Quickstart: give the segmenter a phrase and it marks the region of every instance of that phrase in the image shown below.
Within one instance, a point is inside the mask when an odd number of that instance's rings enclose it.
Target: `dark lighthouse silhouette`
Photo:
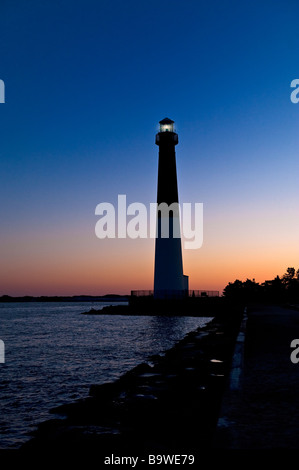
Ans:
[[[154,298],[181,298],[188,295],[188,276],[183,274],[183,263],[180,230],[180,221],[177,176],[175,147],[178,143],[178,135],[174,130],[174,121],[168,118],[159,121],[160,129],[156,136],[156,143],[159,147],[159,153],[157,199],[158,208],[157,215],[157,229],[155,251],[154,294]],[[159,207],[164,207],[165,211],[159,209]]]

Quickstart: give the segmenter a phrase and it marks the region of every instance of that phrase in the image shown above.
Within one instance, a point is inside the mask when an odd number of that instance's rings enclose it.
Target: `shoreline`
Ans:
[[[146,297],[135,299],[130,299],[127,305],[111,305],[105,306],[100,310],[92,308],[89,311],[81,312],[82,315],[120,315],[143,316],[190,316],[194,317],[213,316],[221,315],[219,312],[223,310],[227,311],[236,307],[225,299],[220,297],[202,298],[193,298],[170,300],[171,299],[163,300]]]
[[[79,295],[69,296],[19,296],[15,297],[7,295],[0,296],[0,303],[11,303],[18,302],[16,303],[29,302],[90,302],[128,302],[130,295],[106,294],[108,295],[100,296]]]
[[[236,339],[242,316],[240,310],[221,313],[204,327],[191,332],[167,351],[150,357],[114,382],[91,386],[89,397],[76,402],[63,405],[51,411],[56,417],[40,424],[32,439],[21,446],[20,452],[31,452],[37,450],[60,452],[71,452],[76,445],[79,451],[95,451],[100,458],[110,454],[129,455],[156,453],[198,453],[211,446],[213,434],[216,427],[222,396],[229,373]],[[194,435],[194,422],[197,422],[197,431]]]
[[[100,310],[95,309],[93,308],[85,312],[81,312],[81,315],[95,315],[93,316],[102,315],[110,315],[139,316],[153,316],[176,317],[198,317],[215,316],[215,314],[210,312],[202,311],[204,312],[192,312],[182,313],[182,311],[170,311],[162,313],[162,312],[158,310],[154,311],[140,310],[130,309],[129,305],[120,305],[114,306],[110,305],[104,307]]]

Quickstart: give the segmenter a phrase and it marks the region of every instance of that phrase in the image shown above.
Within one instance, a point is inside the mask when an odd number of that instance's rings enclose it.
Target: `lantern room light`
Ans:
[[[174,132],[174,121],[171,120],[167,118],[166,118],[159,122],[160,126],[160,132]]]

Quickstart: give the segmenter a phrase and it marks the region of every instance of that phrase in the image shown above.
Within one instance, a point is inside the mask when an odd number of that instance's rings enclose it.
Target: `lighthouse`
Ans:
[[[180,220],[176,163],[175,147],[178,143],[178,135],[174,130],[174,123],[171,119],[165,118],[159,122],[160,127],[159,131],[156,135],[156,143],[159,147],[158,179],[157,190],[157,226],[155,252],[154,293],[154,298],[182,298],[188,295],[188,276],[183,275],[183,267],[182,252],[180,230]]]

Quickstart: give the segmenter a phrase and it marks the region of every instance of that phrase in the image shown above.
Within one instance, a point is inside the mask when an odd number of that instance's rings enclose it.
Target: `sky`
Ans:
[[[129,203],[140,202],[147,206],[156,200],[158,160],[158,148],[155,144],[158,122],[166,116],[174,120],[179,139],[176,149],[179,196],[180,203],[203,203],[203,246],[195,250],[183,250],[184,271],[189,277],[190,289],[222,290],[229,282],[250,278],[260,282],[283,274],[289,265],[299,269],[299,186],[298,129],[299,105],[291,102],[291,80],[299,78],[299,44],[298,23],[299,5],[296,0],[254,0],[250,2],[229,0],[115,1],[107,0],[0,0],[0,78],[5,82],[5,103],[0,103],[0,238],[0,295],[98,295],[110,293],[127,294],[133,289],[153,289],[154,239],[98,239],[95,233],[96,222],[95,207],[102,202],[117,203],[118,194],[125,194]]]

